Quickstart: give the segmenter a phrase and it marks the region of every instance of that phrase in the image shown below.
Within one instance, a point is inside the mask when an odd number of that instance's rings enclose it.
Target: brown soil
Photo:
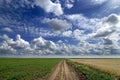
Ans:
[[[78,74],[78,70],[77,72],[74,68],[67,64],[66,60],[64,60],[60,62],[54,69],[54,70],[49,76],[46,80],[86,80],[85,76],[81,73],[79,72]]]

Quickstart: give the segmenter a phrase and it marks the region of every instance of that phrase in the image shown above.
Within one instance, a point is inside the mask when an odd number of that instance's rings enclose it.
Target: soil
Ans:
[[[77,71],[71,66],[67,64],[66,60],[61,60],[63,61],[59,62],[59,64],[54,68],[52,72],[46,80],[87,80],[83,74],[78,71]],[[79,73],[78,74],[78,72],[79,72]]]

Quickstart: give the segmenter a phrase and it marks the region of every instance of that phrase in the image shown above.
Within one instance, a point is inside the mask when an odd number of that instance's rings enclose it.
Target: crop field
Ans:
[[[0,58],[0,80],[120,80],[120,59],[66,59],[48,58]]]
[[[105,72],[109,74],[115,75],[115,76],[120,78],[120,59],[71,59],[71,61],[83,64],[91,67],[97,70],[99,70]]]
[[[32,59],[34,58],[28,59],[18,59],[12,58],[14,59],[10,58],[0,58],[0,80],[36,80],[41,78],[42,79],[46,77],[51,71],[52,69],[61,59]]]

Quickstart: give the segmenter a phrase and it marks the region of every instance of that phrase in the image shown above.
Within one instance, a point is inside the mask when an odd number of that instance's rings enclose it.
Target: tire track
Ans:
[[[60,62],[59,63],[55,68],[53,72],[51,74],[47,79],[48,80],[87,80],[83,77],[85,76],[81,74],[82,75],[78,75],[78,74],[73,67],[69,66],[66,61],[67,60],[63,60]]]

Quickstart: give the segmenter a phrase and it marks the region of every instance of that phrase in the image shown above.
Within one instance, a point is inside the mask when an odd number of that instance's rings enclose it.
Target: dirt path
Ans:
[[[64,60],[60,62],[56,67],[50,76],[49,76],[47,80],[86,80],[82,74],[81,75],[77,75],[79,74],[73,69],[75,68],[73,68],[66,63],[66,60]]]

